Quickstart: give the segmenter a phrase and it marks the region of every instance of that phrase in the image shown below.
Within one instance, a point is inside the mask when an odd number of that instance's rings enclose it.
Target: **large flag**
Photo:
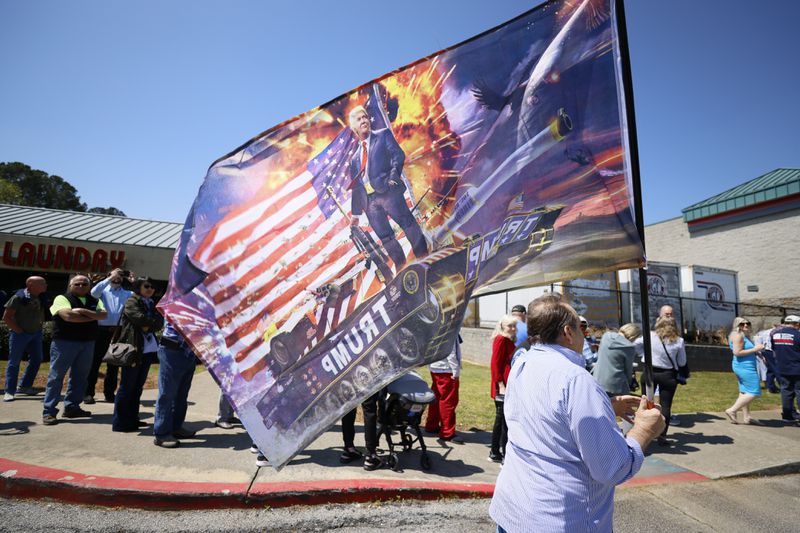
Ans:
[[[641,266],[645,260],[632,215],[632,191],[618,27],[611,0],[552,1],[484,34],[406,66],[263,133],[212,164],[192,208],[174,258],[169,290],[159,306],[204,361],[263,453],[279,468],[359,403],[408,370],[445,357],[450,351],[471,295],[586,276],[598,272]]]

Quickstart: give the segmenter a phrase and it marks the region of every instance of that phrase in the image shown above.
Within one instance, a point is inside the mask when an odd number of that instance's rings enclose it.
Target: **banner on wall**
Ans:
[[[170,286],[159,307],[195,349],[270,462],[278,468],[359,403],[410,369],[443,358],[450,352],[470,296],[643,265],[644,260],[632,213],[632,194],[618,33],[613,4],[603,0],[550,2],[490,31],[402,68],[263,133],[212,164],[190,212],[173,263]]]
[[[591,325],[612,328],[619,327],[621,314],[619,286],[616,272],[607,272],[594,275],[587,278],[581,278],[565,282],[562,286],[563,294],[567,301],[578,313],[586,318]]]
[[[649,316],[652,330],[656,320],[659,316],[661,307],[667,304],[673,308],[673,316],[682,332],[684,325],[683,318],[683,308],[681,300],[680,266],[677,264],[648,261],[647,272],[648,302]],[[641,325],[642,316],[641,309],[641,298],[637,292],[629,292],[632,312],[632,321]],[[639,272],[635,270],[631,271],[632,278],[631,287],[639,287]]]

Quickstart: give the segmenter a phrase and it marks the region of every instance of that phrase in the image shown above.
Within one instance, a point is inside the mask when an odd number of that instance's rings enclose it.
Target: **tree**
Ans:
[[[127,216],[124,212],[114,207],[109,207],[105,208],[101,207],[95,207],[88,209],[88,213],[94,213],[111,215],[122,216],[124,217]]]
[[[10,182],[5,179],[0,178],[0,203],[18,205],[22,199],[22,193],[19,187],[15,184]]]
[[[67,181],[57,175],[50,175],[43,171],[33,169],[27,165],[18,162],[0,163],[0,180],[7,182],[16,187],[22,197],[17,201],[8,202],[19,205],[85,212],[87,208],[86,204],[81,201],[76,189]]]

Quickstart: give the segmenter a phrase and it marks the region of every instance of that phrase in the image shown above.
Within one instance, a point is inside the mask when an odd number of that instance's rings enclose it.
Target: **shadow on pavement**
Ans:
[[[35,422],[31,421],[13,421],[15,422],[0,423],[0,437],[5,436],[11,436],[25,434],[29,433],[31,426],[35,425]]]
[[[654,443],[648,449],[649,454],[656,455],[683,455],[701,450],[696,445],[729,445],[734,443],[734,439],[726,435],[707,435],[697,432],[686,432],[682,431],[669,434],[669,438],[673,440],[674,444],[670,446],[660,446]]]
[[[471,475],[484,472],[482,468],[474,465],[465,463],[461,460],[447,460],[446,456],[429,448],[427,452],[432,466],[430,470],[424,470],[421,466],[421,451],[417,449],[405,452],[399,451],[395,448],[398,458],[399,469],[397,475],[409,471],[434,474],[441,477],[452,478],[467,477]],[[314,464],[319,466],[362,470],[362,461],[355,461],[347,465],[340,464],[339,459],[340,449],[334,448],[322,450],[306,450],[297,455],[287,466],[291,466],[307,464]],[[378,449],[379,454],[384,460],[388,455],[388,449]],[[384,472],[390,472],[391,468],[385,466],[379,471]]]
[[[680,426],[671,426],[671,428],[690,428],[697,424],[701,424],[716,421],[722,420],[722,417],[708,413],[693,413],[689,414],[682,414],[678,415],[680,422]]]

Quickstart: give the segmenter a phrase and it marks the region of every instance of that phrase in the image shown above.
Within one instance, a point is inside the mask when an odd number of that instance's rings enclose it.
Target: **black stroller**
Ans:
[[[414,372],[409,372],[393,382],[386,387],[384,399],[380,402],[379,433],[385,435],[389,452],[387,463],[394,471],[400,471],[398,455],[394,451],[394,444],[392,440],[392,433],[397,430],[400,434],[400,443],[405,451],[411,450],[415,442],[419,442],[421,453],[420,464],[423,470],[429,470],[431,466],[430,458],[427,453],[420,426],[426,406],[435,400],[435,395],[422,378]],[[406,432],[409,427],[414,429],[417,438]]]

